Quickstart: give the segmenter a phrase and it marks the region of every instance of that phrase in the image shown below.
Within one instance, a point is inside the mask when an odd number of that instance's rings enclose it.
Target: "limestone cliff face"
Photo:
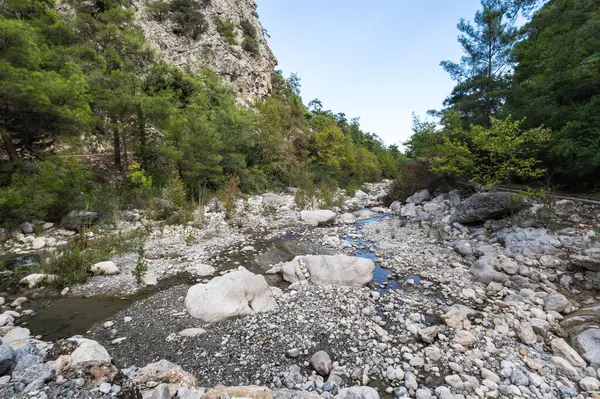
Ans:
[[[233,87],[240,102],[248,104],[267,95],[271,87],[271,76],[277,61],[266,41],[263,29],[258,17],[255,0],[216,0],[202,1],[203,13],[208,24],[207,30],[196,40],[173,33],[174,26],[168,19],[158,22],[149,15],[146,9],[146,0],[134,0],[133,4],[136,10],[136,17],[144,32],[146,39],[162,53],[167,61],[179,67],[189,67],[193,70],[197,70],[204,66],[209,66],[222,77],[224,82]],[[240,27],[243,20],[249,21],[256,29],[256,40],[259,50],[258,55],[254,56],[242,48],[243,34]],[[237,26],[237,45],[228,44],[216,30],[215,18],[232,20]]]

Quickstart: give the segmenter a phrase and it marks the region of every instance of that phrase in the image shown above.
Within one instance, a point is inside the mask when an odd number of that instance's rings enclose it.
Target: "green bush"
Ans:
[[[259,55],[260,51],[258,44],[254,38],[249,37],[245,37],[242,43],[242,48],[249,53],[254,57],[256,57]]]
[[[254,39],[257,37],[257,33],[256,29],[252,23],[249,20],[245,19],[241,21],[241,28],[244,35],[244,36],[249,37]]]
[[[237,45],[238,43],[236,39],[237,35],[235,22],[230,19],[222,19],[216,16],[215,21],[216,28],[221,37],[228,43],[232,45]]]
[[[147,175],[146,173],[136,161],[128,167],[128,171],[126,177],[125,193],[123,193],[128,204],[134,207],[145,208],[149,204],[152,194],[152,177]]]
[[[46,257],[42,257],[41,267],[44,273],[55,274],[59,276],[58,283],[64,285],[70,285],[74,283],[82,283],[86,281],[91,274],[90,268],[93,264],[107,260],[117,255],[134,250],[136,243],[145,233],[141,230],[137,230],[124,234],[118,233],[99,237],[92,239],[88,239],[86,235],[87,231],[82,231],[79,237],[69,244],[58,248]]]
[[[206,31],[208,24],[203,14],[200,10],[200,4],[194,0],[173,0],[171,4],[171,10],[172,12],[171,19],[177,26],[175,33],[189,37],[196,40]]]
[[[156,20],[162,22],[171,10],[171,5],[165,1],[159,0],[149,1],[146,6],[146,11]]]
[[[405,202],[407,198],[416,192],[426,189],[433,191],[437,179],[431,174],[426,165],[419,163],[412,163],[402,167],[397,178],[393,182],[384,200],[384,204],[388,206],[395,201]]]
[[[24,221],[35,218],[43,220],[58,220],[65,214],[74,209],[85,206],[90,194],[90,175],[88,169],[78,162],[71,159],[54,161],[44,161],[39,164],[37,170],[32,173],[21,171],[14,173],[9,186],[0,188],[0,222],[3,226],[11,227]]]

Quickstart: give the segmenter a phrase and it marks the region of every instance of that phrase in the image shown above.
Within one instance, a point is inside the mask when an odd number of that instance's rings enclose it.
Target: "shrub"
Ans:
[[[257,35],[257,32],[255,27],[249,20],[245,19],[240,22],[242,31],[244,35],[245,36],[250,38],[255,39]]]
[[[171,19],[177,26],[175,33],[189,37],[195,40],[198,39],[200,35],[206,31],[208,24],[203,14],[200,10],[200,4],[194,0],[173,0],[171,4],[171,10],[172,12]]]
[[[193,219],[192,209],[192,205],[187,203],[186,196],[185,186],[177,172],[173,172],[162,191],[162,198],[154,200],[151,205],[154,217],[158,219],[164,219],[170,224],[185,224]]]
[[[146,6],[146,10],[149,15],[153,17],[157,21],[162,22],[171,10],[171,5],[165,1],[159,0],[149,1]]]
[[[245,37],[242,43],[242,48],[249,53],[254,57],[256,57],[259,55],[260,51],[258,44],[254,38],[249,37]]]
[[[137,282],[139,285],[142,281],[148,270],[148,264],[145,258],[145,251],[143,242],[140,242],[136,248],[137,255],[138,255],[134,269],[132,272]]]
[[[383,202],[388,206],[395,201],[399,201],[404,202],[410,196],[416,192],[425,189],[432,191],[435,187],[436,180],[435,176],[431,174],[427,166],[421,163],[411,163],[402,167],[397,178],[393,182]]]
[[[11,184],[6,187],[0,188],[0,222],[3,226],[11,227],[24,221],[35,218],[43,220],[58,220],[69,211],[78,207],[85,205],[86,201],[90,199],[90,175],[88,169],[78,162],[73,160],[61,160],[56,162],[48,161],[41,162],[34,173],[28,173],[20,171],[13,174]]]
[[[231,219],[235,215],[236,211],[236,201],[240,180],[237,175],[228,175],[227,181],[225,185],[221,188],[220,195],[221,202],[222,202],[225,209],[227,219]]]
[[[127,234],[118,233],[92,239],[87,239],[87,233],[84,228],[77,239],[65,246],[59,247],[46,258],[42,257],[41,267],[44,273],[59,275],[59,283],[65,285],[85,282],[91,274],[90,269],[92,265],[98,262],[106,260],[116,255],[131,251],[134,249],[136,241],[145,235],[142,230],[136,230]]]
[[[237,35],[236,30],[236,26],[234,21],[230,19],[222,19],[216,16],[215,21],[216,28],[221,37],[228,43],[232,45],[237,45],[238,43],[236,39]]]
[[[148,205],[152,194],[152,177],[147,175],[137,162],[133,162],[128,168],[126,183],[125,197],[131,206],[138,207],[144,207]]]

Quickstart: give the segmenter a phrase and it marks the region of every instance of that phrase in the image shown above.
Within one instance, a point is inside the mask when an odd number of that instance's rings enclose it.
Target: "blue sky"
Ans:
[[[269,43],[279,62],[278,68],[287,76],[294,71],[301,78],[302,96],[305,104],[314,98],[319,98],[326,109],[345,113],[348,118],[359,116],[363,129],[378,134],[386,144],[399,144],[411,135],[411,112],[424,116],[427,110],[441,108],[443,100],[451,91],[454,83],[438,64],[445,59],[458,61],[462,53],[456,39],[458,35],[456,25],[461,17],[471,21],[480,5],[479,0],[376,0],[372,1],[344,0],[306,0],[302,1],[270,0],[257,0],[260,20],[271,36]]]

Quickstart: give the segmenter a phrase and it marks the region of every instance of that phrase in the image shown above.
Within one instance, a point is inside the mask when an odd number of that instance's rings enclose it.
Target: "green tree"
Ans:
[[[87,100],[87,84],[83,72],[76,63],[68,59],[57,61],[55,57],[60,56],[53,46],[45,44],[44,39],[30,21],[0,19],[0,135],[6,152],[14,165],[22,165],[22,151],[32,155],[36,146],[51,144],[58,134],[74,133],[78,127],[85,125],[89,119],[90,111]]]
[[[444,105],[461,113],[465,127],[473,124],[489,126],[491,117],[497,114],[505,100],[510,81],[509,76],[512,66],[511,51],[516,41],[517,33],[510,11],[513,5],[512,1],[490,0],[481,0],[482,10],[477,11],[473,24],[461,19],[457,27],[461,33],[458,40],[465,54],[459,63],[444,60],[441,65],[457,83],[449,97],[445,100]]]
[[[599,1],[577,0],[556,0],[548,3],[538,11],[523,29],[525,39],[517,45],[514,52],[519,65],[515,68],[514,86],[507,104],[508,111],[518,118],[525,118],[524,127],[529,128],[544,125],[552,129],[552,136],[549,150],[544,156],[545,163],[559,183],[569,187],[590,189],[598,186],[600,179],[600,95],[600,37],[598,31],[600,24],[600,5]]]

